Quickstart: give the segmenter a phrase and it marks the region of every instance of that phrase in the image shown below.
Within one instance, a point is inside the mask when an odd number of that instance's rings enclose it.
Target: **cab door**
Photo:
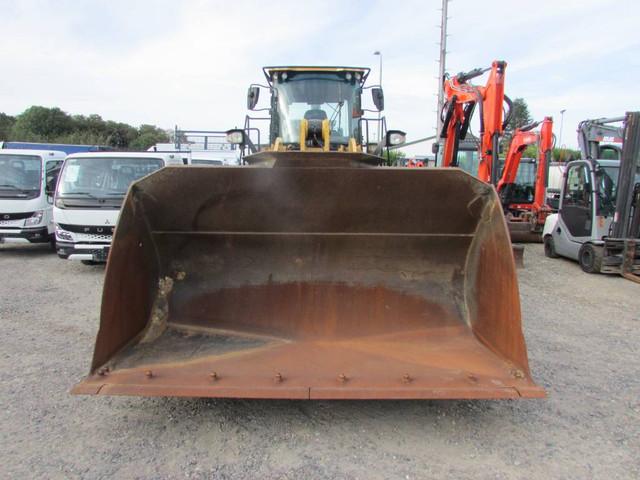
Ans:
[[[558,253],[573,258],[577,258],[580,245],[592,237],[593,219],[594,218],[593,189],[588,162],[575,162],[568,167],[564,180],[563,195],[561,199],[559,214],[560,221],[554,233],[554,238]]]

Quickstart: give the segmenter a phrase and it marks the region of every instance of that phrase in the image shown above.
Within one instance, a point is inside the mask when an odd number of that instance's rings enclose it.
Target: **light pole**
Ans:
[[[562,140],[563,124],[564,114],[566,110],[567,109],[562,109],[561,111],[560,109],[561,119],[560,125],[559,142],[559,147],[562,148]]]
[[[382,85],[382,55],[381,51],[377,50],[372,53],[374,54],[373,55],[379,56],[379,82],[380,88]],[[380,144],[382,140],[382,132],[381,115],[381,111],[378,111],[378,144]]]

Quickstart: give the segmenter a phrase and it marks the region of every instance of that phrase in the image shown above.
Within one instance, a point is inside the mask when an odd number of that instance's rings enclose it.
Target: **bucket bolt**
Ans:
[[[338,380],[342,383],[345,383],[348,379],[348,377],[343,373],[342,373],[338,376]]]
[[[281,373],[277,372],[275,376],[275,380],[277,383],[281,383],[283,380],[284,379]]]
[[[219,378],[217,372],[213,371],[215,372],[211,372],[209,375],[212,381],[217,381]]]
[[[150,379],[151,378],[153,377],[153,372],[150,370],[146,370],[145,372],[145,376]]]
[[[408,374],[404,374],[402,378],[403,383],[407,384],[412,382],[413,378],[407,373]]]

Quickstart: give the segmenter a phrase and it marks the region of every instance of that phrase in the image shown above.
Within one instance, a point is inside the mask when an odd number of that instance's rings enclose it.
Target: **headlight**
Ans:
[[[226,132],[226,139],[228,143],[235,144],[243,145],[245,142],[245,135],[243,130],[237,129],[233,129]]]
[[[55,201],[55,205],[57,208],[64,209],[65,207],[64,201],[60,198],[56,198]]]
[[[386,135],[386,147],[399,145],[405,143],[406,139],[406,135],[405,132],[398,130],[389,130]]]
[[[30,217],[25,220],[25,226],[32,226],[40,224],[42,220],[43,216],[43,212],[44,211],[41,210],[34,212],[34,214]]]
[[[61,239],[59,240],[73,241],[73,236],[68,232],[62,229],[57,225],[56,224],[55,230],[56,238]]]

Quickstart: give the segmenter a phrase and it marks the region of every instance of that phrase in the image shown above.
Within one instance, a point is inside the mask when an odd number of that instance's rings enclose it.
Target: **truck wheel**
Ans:
[[[552,235],[546,235],[543,241],[544,245],[544,252],[546,257],[553,258],[557,258],[559,257],[557,253],[556,252],[555,246]]]
[[[81,260],[81,263],[85,265],[91,266],[99,264],[98,263],[98,262],[91,260]]]
[[[589,243],[584,243],[580,249],[579,254],[579,263],[583,271],[587,273],[599,273],[601,269],[603,254],[602,248]]]

